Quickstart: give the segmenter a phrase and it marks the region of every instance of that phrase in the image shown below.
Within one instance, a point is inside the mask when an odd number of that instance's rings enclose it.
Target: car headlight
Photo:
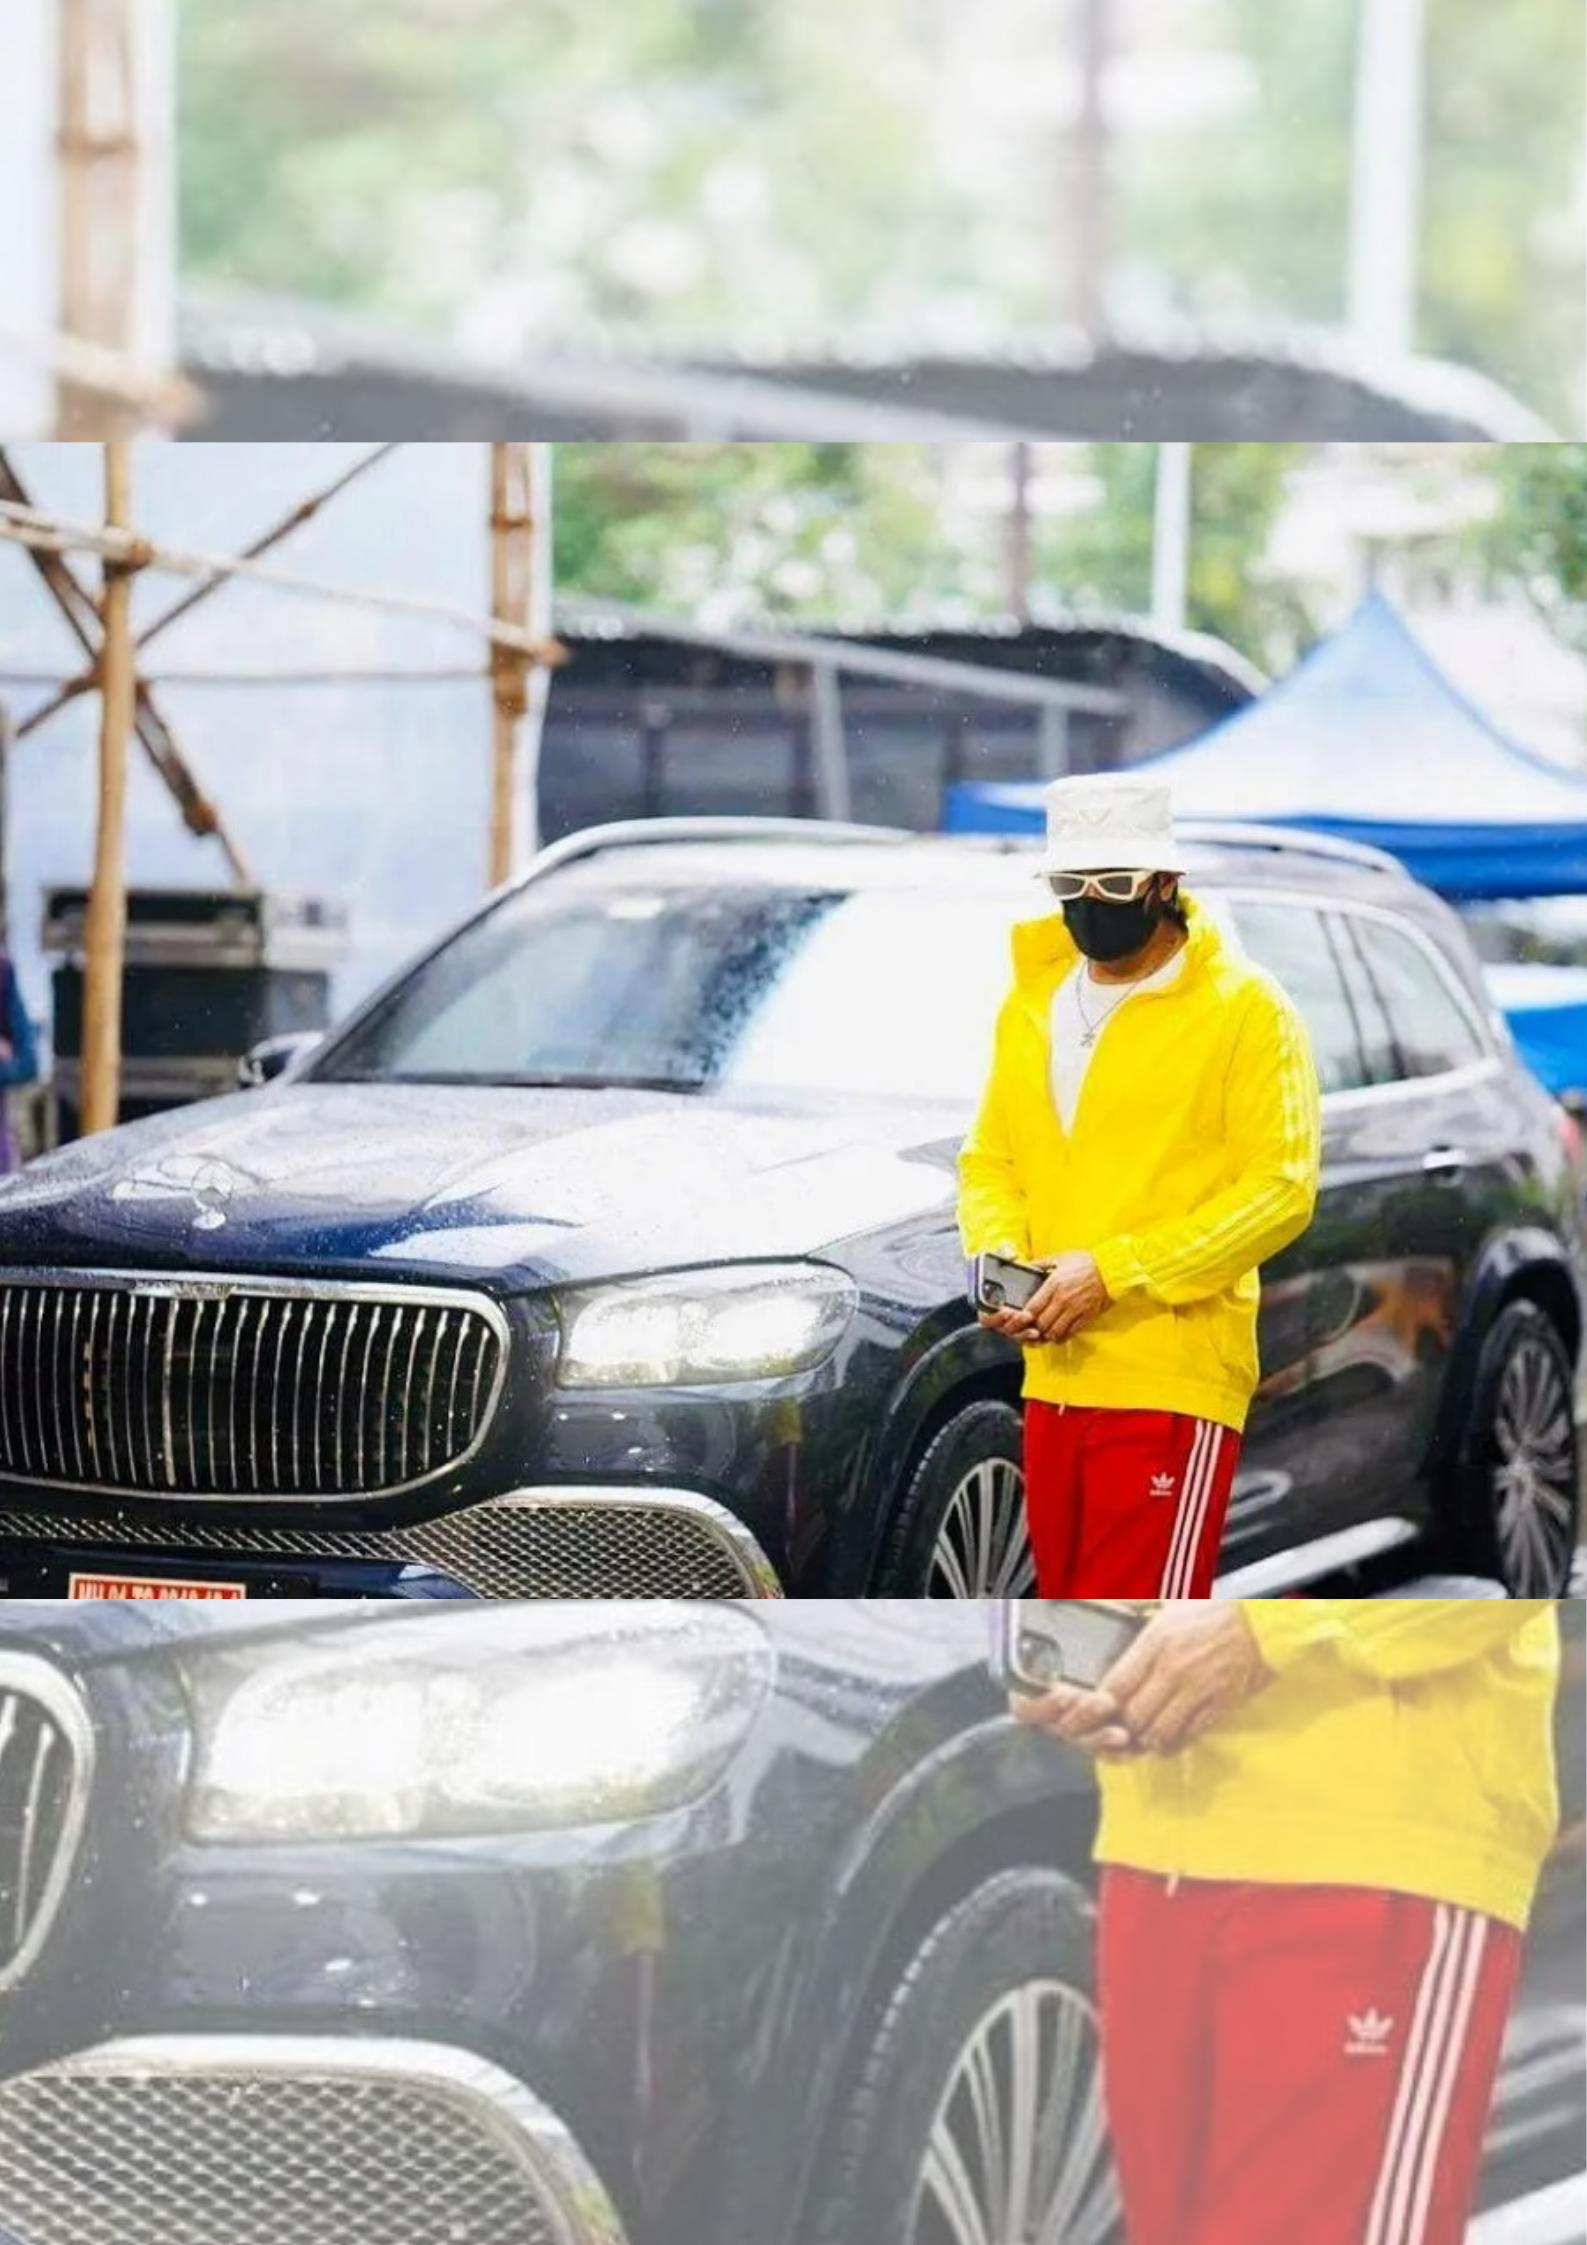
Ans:
[[[670,1274],[563,1296],[563,1339],[556,1377],[567,1387],[614,1387],[714,1383],[783,1376],[811,1369],[832,1353],[851,1318],[859,1295],[849,1276],[825,1264],[731,1266]]]
[[[501,1833],[662,1813],[704,1793],[721,1775],[758,1715],[773,1675],[773,1649],[757,1623],[738,1610],[613,1600],[596,1607],[545,1602],[501,1612],[397,1617],[342,1635],[334,1645],[289,1641],[235,1648],[194,1661],[191,1677],[197,1732],[188,1827],[202,1841],[303,1840]]]

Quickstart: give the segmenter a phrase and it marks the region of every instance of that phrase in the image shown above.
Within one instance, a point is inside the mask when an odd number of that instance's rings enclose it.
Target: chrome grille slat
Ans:
[[[260,1376],[268,1319],[268,1304],[257,1304],[251,1323],[252,1358],[248,1382],[238,1381],[235,1408],[242,1411],[246,1430],[248,1458],[246,1486],[259,1487],[259,1414]]]
[[[70,1423],[65,1392],[65,1379],[72,1368],[72,1359],[65,1348],[65,1333],[67,1326],[63,1304],[56,1302],[56,1312],[49,1328],[49,1390],[54,1398],[54,1418],[58,1455],[65,1457],[65,1433]]]
[[[44,1421],[45,1385],[42,1341],[44,1320],[42,1301],[36,1307],[36,1322],[37,1336],[33,1351],[35,1428],[40,1455],[47,1454],[47,1440]]]
[[[506,1362],[506,1320],[477,1297],[432,1289],[312,1288],[283,1281],[167,1281],[114,1274],[20,1279],[0,1272],[0,1479],[120,1496],[308,1499],[364,1496],[408,1488],[453,1468],[477,1448],[502,1397]],[[421,1369],[432,1407],[421,1412],[414,1388]]]
[[[202,1307],[211,1313],[209,1318],[208,1377],[203,1383],[204,1405],[205,1467],[202,1485],[217,1489],[225,1486],[219,1474],[216,1429],[217,1374],[219,1363],[219,1346],[226,1305],[224,1300],[203,1303]]]
[[[122,1485],[125,1478],[117,1460],[117,1418],[112,1391],[115,1361],[115,1336],[118,1313],[124,1298],[113,1294],[107,1297],[102,1351],[96,1366],[96,1376],[101,1383],[106,1405],[103,1421],[108,1477],[113,1484]]]
[[[92,1300],[83,1358],[74,1387],[83,1398],[83,1419],[89,1455],[89,1470],[96,1481],[102,1478],[104,1469],[101,1462],[97,1406],[97,1380],[98,1338],[103,1299],[97,1295]]]
[[[424,1312],[412,1321],[407,1364],[401,1387],[402,1407],[398,1416],[402,1445],[400,1469],[405,1479],[416,1477],[425,1470],[427,1456],[422,1437],[422,1420],[412,1406],[414,1382],[420,1349],[424,1338],[424,1319],[430,1313]]]
[[[281,1318],[277,1338],[268,1404],[270,1439],[270,1486],[280,1487],[280,1434],[283,1354],[291,1321],[293,1305],[289,1302],[281,1304]]]

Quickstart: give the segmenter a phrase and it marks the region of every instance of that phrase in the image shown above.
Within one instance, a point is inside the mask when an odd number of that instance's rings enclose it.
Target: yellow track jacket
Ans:
[[[1048,1402],[1182,1413],[1242,1430],[1259,1377],[1256,1338],[1258,1267],[1306,1229],[1315,1206],[1320,1162],[1319,1086],[1307,1034],[1292,1004],[1268,975],[1225,943],[1215,924],[1187,897],[1190,932],[1179,977],[1124,1004],[1099,1038],[1070,1133],[1065,1133],[1052,1096],[1050,1017],[1055,990],[1080,959],[1060,915],[1022,924],[1014,932],[1015,983],[997,1022],[993,1065],[978,1116],[960,1155],[959,1225],[966,1255],[995,1250],[1029,1260],[1085,1249],[1094,1255],[1114,1305],[1070,1342],[1026,1349],[1025,1395]]]
[[[1106,1760],[1100,1766],[1103,1811],[1097,1859],[1171,1876],[1263,1883],[1342,1885],[1413,1894],[1478,1911],[1524,1929],[1560,1818],[1552,1730],[1561,1655],[1558,1614],[1552,1601],[1406,1600],[1244,1601],[1244,1612],[1275,1679],[1181,1754]]]

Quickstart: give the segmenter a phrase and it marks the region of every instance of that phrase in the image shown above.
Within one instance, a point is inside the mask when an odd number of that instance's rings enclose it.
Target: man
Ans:
[[[1560,1663],[1558,1615],[1551,1601],[1168,1602],[1093,1692],[1069,1687],[1012,1705],[1017,1715],[1097,1757],[1101,1781],[1099,1974],[1105,2090],[1131,2245],[1457,2245],[1465,2235],[1524,1931],[1559,1817],[1552,1726]]]
[[[5,948],[0,942],[0,1179],[15,1172],[21,1165],[21,1154],[9,1114],[7,1094],[10,1088],[35,1082],[38,1072],[38,1055],[32,1025],[25,1008],[15,970]]]
[[[966,1254],[995,1251],[1044,1266],[1050,1274],[1026,1309],[983,1314],[982,1322],[1025,1346],[1025,1500],[1042,1596],[1209,1596],[1247,1413],[1257,1384],[1258,1266],[1306,1229],[1315,1204],[1320,1158],[1319,1090],[1307,1035],[1290,1001],[1183,892],[1167,788],[1128,774],[1066,778],[1048,789],[1044,876],[1062,911],[1015,929],[1015,983],[999,1018],[989,1083],[960,1160],[959,1226]]]

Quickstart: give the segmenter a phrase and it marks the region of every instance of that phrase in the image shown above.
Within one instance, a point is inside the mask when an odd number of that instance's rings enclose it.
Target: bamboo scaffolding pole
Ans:
[[[318,516],[327,504],[397,449],[396,444],[381,444],[322,489],[317,490],[243,549],[241,559],[257,559]],[[138,634],[133,645],[140,653],[162,634],[232,580],[217,572],[167,608]],[[92,667],[61,681],[57,693],[31,713],[18,729],[19,738],[37,729],[68,702],[94,687],[95,673]],[[155,682],[144,678],[144,686]]]
[[[138,70],[132,0],[59,0],[59,261],[62,328],[73,341],[127,359],[135,339],[140,275],[140,191],[144,154],[138,132]],[[120,399],[80,387],[70,364],[61,365],[57,386],[57,435],[81,438],[92,418],[108,422],[106,434],[124,438],[136,430],[139,415]]]
[[[256,582],[293,594],[376,613],[400,614],[437,622],[479,638],[520,649],[538,663],[553,668],[565,661],[565,651],[554,637],[530,633],[456,606],[326,582],[254,561],[181,549],[117,528],[83,526],[10,501],[0,501],[0,542],[12,542],[44,553],[88,552],[138,569],[202,579],[216,574]]]
[[[513,869],[519,774],[519,729],[527,708],[527,659],[521,647],[491,641],[487,666],[491,705],[491,779],[487,882],[492,889],[509,880]],[[527,631],[531,558],[528,539],[530,506],[526,444],[497,442],[489,447],[492,614],[498,623]]]
[[[27,333],[0,319],[0,350],[44,364],[54,372],[58,381],[89,397],[132,409],[144,426],[173,431],[186,427],[201,416],[205,402],[200,388],[184,375],[144,365],[130,355],[69,335]]]
[[[130,612],[133,565],[114,558],[104,564],[101,603],[103,642],[99,658],[101,705],[98,814],[93,875],[85,926],[81,1124],[85,1136],[114,1126],[120,1115],[122,996],[126,922],[125,838],[128,752],[135,719],[135,675]],[[113,528],[127,526],[131,517],[131,447],[125,439],[105,443],[104,452],[106,521]]]
[[[491,806],[487,871],[492,888],[507,880],[539,846],[538,768],[550,670],[521,644],[506,645],[497,639],[491,646],[488,664],[492,717]],[[549,641],[552,623],[552,568],[550,546],[550,447],[544,444],[509,443],[490,446],[492,595],[493,615],[529,645]]]
[[[214,836],[225,853],[237,883],[246,885],[251,878],[245,859],[225,828],[217,810],[198,786],[147,688],[134,679],[136,731],[140,744],[175,800],[190,831],[199,838]],[[80,645],[97,663],[102,639],[101,608],[62,552],[29,547],[29,557]],[[4,502],[33,510],[4,448],[0,446],[0,491],[10,495]]]

